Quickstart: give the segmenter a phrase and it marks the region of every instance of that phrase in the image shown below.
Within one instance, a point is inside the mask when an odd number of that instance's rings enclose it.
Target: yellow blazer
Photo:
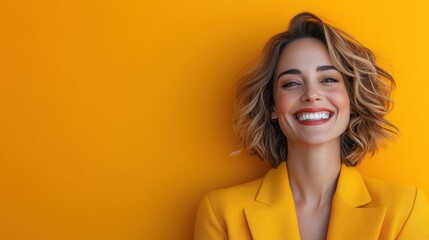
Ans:
[[[335,194],[332,203],[327,239],[344,240],[398,239],[421,240],[429,240],[429,205],[422,191],[413,187],[405,186],[362,177],[356,169],[342,165]],[[300,239],[297,219],[293,197],[290,188],[285,161],[278,168],[270,170],[265,177],[252,182],[208,193],[201,201],[197,215],[195,229],[195,240],[245,240],[249,239],[260,240],[271,240]]]

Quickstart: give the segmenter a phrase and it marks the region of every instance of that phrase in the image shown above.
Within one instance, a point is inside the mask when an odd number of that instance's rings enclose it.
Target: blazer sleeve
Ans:
[[[201,201],[198,210],[195,224],[194,235],[194,240],[227,240],[228,238],[225,227],[221,224],[213,209],[213,208],[208,196],[205,196]]]
[[[420,189],[416,189],[415,199],[414,200],[414,204],[404,225],[400,233],[399,234],[397,239],[401,240],[416,239],[429,239],[429,204],[424,194]]]

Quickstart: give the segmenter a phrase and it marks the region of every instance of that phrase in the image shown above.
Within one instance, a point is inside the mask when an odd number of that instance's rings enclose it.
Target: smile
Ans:
[[[327,109],[302,109],[294,114],[296,120],[297,120],[301,123],[306,125],[311,124],[309,125],[321,124],[327,122],[333,116],[333,112]]]
[[[318,112],[314,113],[301,113],[296,115],[297,119],[300,121],[318,120],[328,119],[330,117],[330,113],[328,112]]]

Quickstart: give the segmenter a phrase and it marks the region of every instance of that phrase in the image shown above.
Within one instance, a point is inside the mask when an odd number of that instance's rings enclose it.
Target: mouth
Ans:
[[[307,123],[311,123],[320,124],[330,120],[330,119],[334,114],[334,112],[328,109],[320,109],[322,108],[315,109],[305,108],[307,109],[302,109],[298,111],[294,114],[295,119],[302,123],[306,124]]]

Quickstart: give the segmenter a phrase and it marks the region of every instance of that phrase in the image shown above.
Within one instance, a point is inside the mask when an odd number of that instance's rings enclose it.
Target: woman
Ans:
[[[355,168],[367,153],[374,154],[386,138],[392,138],[396,133],[396,127],[384,118],[391,105],[390,94],[395,82],[391,75],[376,65],[373,53],[344,32],[329,25],[311,13],[300,13],[292,19],[288,30],[275,36],[267,43],[260,61],[239,83],[236,97],[234,122],[236,131],[245,149],[270,162],[272,168],[264,178],[245,184],[208,193],[201,202],[196,219],[195,240],[209,239],[254,240],[280,239],[429,239],[429,206],[424,194],[416,188],[388,183],[373,179],[362,177]]]

